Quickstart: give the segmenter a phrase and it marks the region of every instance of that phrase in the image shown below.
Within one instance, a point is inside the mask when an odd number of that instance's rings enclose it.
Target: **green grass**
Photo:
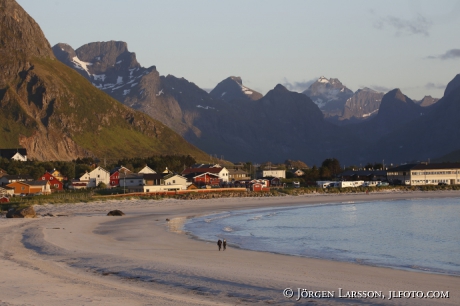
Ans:
[[[17,147],[19,143],[20,134],[29,137],[43,125],[41,119],[49,117],[47,127],[43,126],[49,134],[59,140],[64,134],[74,140],[77,144],[97,157],[102,158],[120,159],[127,157],[145,157],[157,154],[170,154],[191,155],[197,160],[207,160],[209,155],[188,143],[179,135],[161,123],[142,113],[125,106],[94,86],[78,73],[57,60],[35,58],[30,60],[34,65],[34,69],[28,72],[28,78],[35,80],[23,82],[19,76],[11,80],[4,97],[0,102],[0,147]],[[42,106],[42,98],[39,93],[41,88],[45,89],[48,103]],[[33,95],[30,91],[30,87],[34,88]]]

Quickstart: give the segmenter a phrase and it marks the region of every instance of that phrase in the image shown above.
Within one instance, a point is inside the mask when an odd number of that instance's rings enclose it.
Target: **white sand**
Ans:
[[[331,203],[388,199],[439,197],[460,197],[460,192],[411,192],[371,194],[328,195],[268,198],[234,198],[196,201],[171,200],[155,201],[137,200],[113,201],[84,204],[52,205],[36,206],[36,211],[42,215],[49,212],[66,216],[31,219],[0,219],[0,305],[221,305],[272,304],[303,305],[310,301],[314,305],[359,305],[363,304],[404,305],[460,305],[460,277],[406,271],[331,261],[242,250],[230,247],[224,252],[218,252],[216,244],[195,240],[184,234],[174,233],[188,217],[222,211],[260,207],[316,203]],[[339,288],[346,290],[382,291],[387,298],[390,290],[413,290],[426,292],[432,290],[449,291],[449,299],[348,299],[338,298]],[[336,298],[314,299],[310,298],[299,301],[284,298],[281,291],[285,288],[335,291]],[[120,209],[127,214],[123,217],[106,217],[106,213],[113,209]]]

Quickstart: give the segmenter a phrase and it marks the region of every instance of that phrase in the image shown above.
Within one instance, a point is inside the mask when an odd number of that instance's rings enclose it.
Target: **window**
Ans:
[[[54,184],[54,187],[58,188],[59,186],[59,184]]]
[[[42,177],[42,180],[45,180],[45,177]]]
[[[173,183],[175,183],[175,180],[173,180]]]
[[[53,180],[53,177],[50,177],[50,180]]]

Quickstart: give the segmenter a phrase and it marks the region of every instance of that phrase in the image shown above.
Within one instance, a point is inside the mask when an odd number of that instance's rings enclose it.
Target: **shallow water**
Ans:
[[[354,202],[331,204],[244,210],[227,212],[195,218],[187,221],[183,229],[201,239],[211,241],[226,239],[230,246],[236,246],[246,249],[342,261],[412,270],[460,275],[460,198],[445,198],[443,199],[419,199],[352,203]]]

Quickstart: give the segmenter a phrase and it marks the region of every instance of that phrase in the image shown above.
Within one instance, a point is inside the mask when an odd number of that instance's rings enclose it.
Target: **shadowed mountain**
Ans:
[[[232,161],[281,161],[287,158],[304,160],[311,164],[318,164],[326,158],[335,157],[345,164],[364,163],[381,159],[396,162],[419,159],[426,155],[422,148],[417,151],[407,150],[408,154],[398,155],[396,148],[412,142],[415,134],[420,139],[432,137],[431,125],[436,121],[448,123],[452,114],[443,113],[450,103],[441,103],[445,98],[429,107],[422,107],[396,89],[384,95],[369,89],[361,89],[354,94],[336,79],[321,78],[309,88],[309,92],[316,100],[316,104],[304,94],[291,92],[279,84],[264,96],[251,101],[250,89],[243,86],[240,78],[230,77],[221,82],[209,94],[192,82],[171,75],[161,76],[154,66],[147,68],[141,67],[135,58],[135,54],[128,51],[125,42],[88,43],[73,53],[66,45],[60,44],[54,47],[54,53],[65,52],[58,57],[66,61],[68,65],[83,75],[97,87],[130,107],[140,110],[170,127],[190,142],[209,153]],[[356,124],[339,127],[325,121],[323,117],[329,110],[342,118],[342,122],[357,122]],[[429,152],[430,156],[440,156],[456,149],[439,143],[436,148]],[[450,84],[446,90],[454,92],[454,85]],[[427,127],[422,124],[426,120],[432,120]],[[433,119],[436,110],[438,118]],[[317,105],[323,106],[322,112]],[[393,141],[401,143],[396,146]]]
[[[216,99],[221,99],[227,102],[230,102],[234,100],[245,100],[251,101],[258,100],[263,97],[261,94],[255,91],[244,86],[240,77],[236,77],[232,76],[224,80],[217,85],[210,93],[211,96]]]
[[[41,160],[70,160],[79,157],[90,156],[105,157],[109,159],[137,156],[150,156],[154,154],[167,154],[173,152],[177,154],[189,154],[203,160],[207,155],[188,143],[183,138],[161,123],[143,114],[121,104],[93,86],[76,72],[57,61],[49,44],[39,27],[27,13],[14,0],[0,0],[0,64],[1,68],[0,77],[0,147],[14,147],[21,146],[27,149],[29,157]],[[75,58],[69,51],[68,59]],[[86,65],[80,62],[82,68]]]
[[[442,98],[432,107],[428,107],[432,110],[421,116],[417,116],[416,111],[414,113],[415,119],[406,123],[402,122],[399,128],[379,139],[378,144],[370,153],[378,158],[390,159],[398,162],[407,161],[434,159],[455,151],[460,150],[460,119],[460,89],[459,74],[449,83]]]

